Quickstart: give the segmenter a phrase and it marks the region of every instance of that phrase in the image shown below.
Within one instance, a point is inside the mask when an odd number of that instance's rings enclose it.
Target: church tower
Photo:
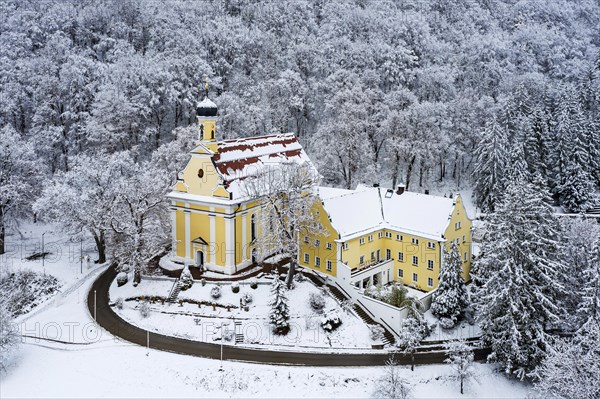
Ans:
[[[208,80],[205,76],[204,92],[204,96],[203,100],[197,103],[196,110],[199,128],[199,141],[212,151],[216,152],[217,148],[216,139],[216,125],[218,109],[216,104],[208,98],[209,85],[208,84]]]

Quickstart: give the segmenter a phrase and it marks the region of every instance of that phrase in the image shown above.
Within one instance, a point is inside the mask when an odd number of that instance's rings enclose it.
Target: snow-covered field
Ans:
[[[233,331],[235,321],[242,323],[235,328],[236,333],[244,333],[244,342],[237,345],[260,347],[272,345],[284,348],[299,348],[370,349],[372,344],[367,325],[352,313],[345,313],[335,299],[329,295],[325,295],[325,313],[333,311],[341,316],[342,325],[328,335],[321,327],[320,322],[323,315],[315,313],[310,307],[308,300],[310,293],[320,294],[320,290],[307,280],[295,283],[295,287],[288,293],[291,332],[284,336],[273,334],[269,322],[270,279],[260,279],[257,289],[253,289],[247,284],[241,284],[239,293],[232,292],[231,284],[220,284],[222,294],[219,299],[213,299],[210,293],[215,284],[209,282],[204,287],[198,280],[189,290],[180,292],[178,299],[209,303],[215,302],[218,306],[214,308],[205,304],[200,306],[194,303],[171,304],[158,301],[150,305],[150,316],[145,318],[140,315],[140,301],[124,301],[123,310],[115,309],[124,319],[140,327],[165,334],[207,342],[212,342],[221,339],[221,329]],[[136,288],[130,283],[119,288],[114,281],[110,291],[111,300],[153,296],[167,297],[173,284],[171,280],[158,280],[144,279]],[[239,308],[241,296],[249,293],[253,299],[246,311]],[[229,310],[224,306],[231,305]]]
[[[104,268],[100,266],[90,271],[79,274],[79,258],[72,261],[55,262],[47,271],[63,280],[63,291],[18,321],[22,334],[61,340],[75,343],[70,345],[29,338],[24,339],[7,370],[0,373],[0,394],[1,398],[66,397],[264,397],[307,397],[314,398],[345,397],[370,398],[378,378],[385,373],[382,367],[365,367],[331,368],[275,366],[224,361],[222,373],[218,361],[151,350],[120,340],[97,327],[87,310],[85,302],[90,285]],[[402,374],[413,385],[415,398],[446,398],[461,397],[457,382],[450,379],[451,369],[446,365],[417,366],[412,373],[408,367],[402,367]],[[475,364],[478,380],[467,387],[464,397],[491,398],[524,398],[529,394],[529,386],[507,378],[486,364]],[[35,267],[11,255],[13,268]]]

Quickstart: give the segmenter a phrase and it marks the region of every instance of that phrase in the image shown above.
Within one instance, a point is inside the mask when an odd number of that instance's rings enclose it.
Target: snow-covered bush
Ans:
[[[207,279],[203,278],[201,280],[201,285],[204,287],[206,284],[206,280]]]
[[[325,331],[330,332],[336,329],[342,324],[342,320],[337,310],[331,310],[324,315],[321,320],[321,326]]]
[[[143,318],[147,318],[150,314],[150,309],[149,305],[147,301],[143,301],[145,302],[142,302],[139,309],[140,313]]]
[[[310,292],[308,300],[311,308],[313,310],[317,313],[323,313],[323,310],[325,306],[325,300],[321,293]]]
[[[384,336],[385,331],[382,326],[378,325],[379,324],[375,324],[373,325],[369,325],[370,334],[369,334],[372,341],[382,341]]]
[[[239,283],[235,282],[234,281],[231,285],[232,292],[235,293],[239,293],[240,290]]]
[[[242,295],[242,300],[244,304],[249,304],[253,302],[253,296],[252,294],[248,292],[244,292]]]
[[[219,299],[221,296],[221,287],[219,286],[215,286],[211,288],[211,290],[210,294],[213,299]]]
[[[186,266],[183,270],[180,277],[180,289],[183,291],[187,290],[191,288],[194,282],[190,271],[188,267]]]
[[[229,342],[233,341],[233,340],[235,336],[235,331],[230,329],[228,329],[226,328],[223,332],[223,333],[222,337],[224,341]],[[224,326],[223,328],[225,328]]]
[[[7,307],[5,298],[0,298],[0,371],[5,368],[11,353],[17,345],[19,341],[19,336],[18,331],[12,320],[11,315]]]
[[[117,309],[122,310],[124,306],[124,301],[122,297],[118,297],[115,302],[115,306]]]
[[[127,273],[123,272],[119,272],[121,273],[118,273],[116,278],[117,284],[120,287],[124,285],[128,282],[128,277]]]
[[[444,329],[450,329],[454,327],[456,323],[456,320],[451,318],[445,317],[443,317],[439,319],[438,324]]]
[[[28,270],[0,274],[0,292],[5,300],[5,305],[12,318],[28,312],[33,308],[57,292],[61,285],[55,277],[48,274],[43,274]],[[11,293],[11,295],[7,295],[4,293]]]
[[[258,285],[258,283],[256,279],[252,279],[250,282],[250,287],[253,289],[257,289]]]
[[[299,282],[300,283],[306,280],[306,279],[302,271],[303,270],[298,270],[294,277],[295,281]]]
[[[274,333],[284,335],[289,332],[289,308],[287,303],[286,288],[285,284],[277,277],[273,279],[271,287],[271,298],[269,305],[271,308],[269,315],[270,320]]]

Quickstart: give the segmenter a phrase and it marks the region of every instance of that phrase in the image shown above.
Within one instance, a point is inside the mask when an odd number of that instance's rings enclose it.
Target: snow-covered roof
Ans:
[[[292,162],[300,164],[306,163],[314,167],[294,134],[290,133],[226,140],[217,143],[218,149],[217,154],[213,155],[213,160],[227,190],[232,193],[235,200],[244,196],[239,182],[246,178],[257,174],[266,167],[273,167],[279,164]]]
[[[316,188],[334,227],[343,239],[349,239],[385,228],[416,235],[433,240],[444,240],[443,235],[447,227],[455,205],[454,199],[405,191],[403,194],[399,195],[392,191],[384,188],[372,188],[360,186],[355,190],[345,190],[322,187]]]
[[[211,100],[207,97],[205,97],[202,101],[198,102],[196,107],[199,108],[217,108],[217,105]]]

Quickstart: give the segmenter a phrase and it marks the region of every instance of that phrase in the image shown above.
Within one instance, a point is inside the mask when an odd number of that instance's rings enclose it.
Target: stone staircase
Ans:
[[[334,285],[325,284],[325,282],[318,276],[310,272],[303,275],[312,281],[317,287],[321,287],[325,286],[336,300],[340,302],[340,303],[349,299],[349,297],[342,292],[339,288]],[[353,309],[357,316],[361,318],[366,324],[371,325],[382,325],[374,321],[362,307],[354,303]],[[394,343],[395,341],[394,335],[386,328],[382,326],[384,330],[384,338],[382,343],[385,345],[389,344],[390,345]]]
[[[366,324],[371,325],[381,325],[376,322],[367,314],[363,308],[354,303],[353,308],[356,313]],[[382,341],[383,345],[389,344],[393,344],[395,340],[394,336],[388,329],[384,328],[384,337]]]
[[[175,303],[181,290],[181,286],[180,281],[178,278],[174,283],[172,288],[167,299],[168,304],[169,303]]]

